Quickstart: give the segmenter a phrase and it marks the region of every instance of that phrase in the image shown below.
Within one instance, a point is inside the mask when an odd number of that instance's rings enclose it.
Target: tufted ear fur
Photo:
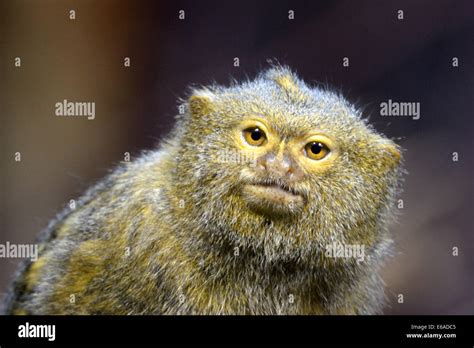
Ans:
[[[392,141],[388,139],[384,139],[377,142],[377,145],[381,152],[383,160],[389,169],[393,169],[397,167],[400,163],[402,159],[401,152],[399,146]]]
[[[207,115],[211,113],[215,110],[214,103],[215,95],[211,91],[206,89],[200,90],[195,90],[190,98],[188,102],[190,113],[193,117],[201,117]]]

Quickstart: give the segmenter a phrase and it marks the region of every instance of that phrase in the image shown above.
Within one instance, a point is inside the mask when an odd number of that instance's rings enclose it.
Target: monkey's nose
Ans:
[[[278,157],[274,155],[268,155],[261,158],[257,161],[259,168],[266,171],[270,174],[280,177],[284,177],[288,179],[299,179],[301,175],[300,171],[297,165],[287,156]]]
[[[275,156],[271,156],[273,157],[268,158],[265,164],[267,170],[273,171],[278,174],[285,175],[291,171],[291,165],[290,161],[286,158],[281,159],[277,159]]]

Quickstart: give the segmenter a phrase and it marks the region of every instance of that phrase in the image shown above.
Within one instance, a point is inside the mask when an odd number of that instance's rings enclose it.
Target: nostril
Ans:
[[[261,158],[259,158],[256,163],[257,164],[257,168],[261,170],[266,170],[267,168],[267,164],[265,159]]]
[[[279,163],[280,170],[284,173],[288,173],[291,169],[291,164],[287,162],[289,161],[284,160]]]
[[[276,160],[273,164],[273,166],[276,172],[277,172],[281,175],[287,175],[292,169],[292,165],[290,161],[286,158]]]

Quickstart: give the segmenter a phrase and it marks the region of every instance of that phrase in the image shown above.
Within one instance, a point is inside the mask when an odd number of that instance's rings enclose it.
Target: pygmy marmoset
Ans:
[[[145,153],[134,161],[125,163],[83,195],[74,209],[67,208],[51,223],[41,238],[38,261],[25,263],[17,273],[3,311],[12,314],[369,314],[381,312],[384,300],[383,284],[378,272],[392,246],[388,226],[393,214],[400,173],[401,149],[390,140],[378,133],[363,119],[360,111],[338,94],[323,88],[308,86],[286,67],[273,66],[253,80],[234,84],[228,87],[214,86],[195,89],[183,103],[185,111],[177,116],[174,128],[158,149]]]

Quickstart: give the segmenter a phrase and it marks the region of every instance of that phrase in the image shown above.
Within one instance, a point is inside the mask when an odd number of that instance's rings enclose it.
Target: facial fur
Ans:
[[[180,179],[177,183],[189,196],[181,198],[190,202],[190,215],[202,226],[239,246],[248,247],[264,254],[267,261],[278,259],[308,260],[321,259],[326,246],[334,242],[345,244],[364,244],[368,249],[375,248],[386,227],[381,222],[389,218],[387,212],[396,188],[400,151],[392,141],[380,135],[361,118],[361,113],[339,95],[329,91],[309,87],[286,68],[275,68],[261,75],[256,80],[225,88],[218,87],[194,91],[188,103],[188,112],[185,116],[187,126],[182,133],[176,175]],[[312,160],[304,154],[304,145],[313,140],[320,140],[330,147],[330,154],[321,160]],[[257,126],[263,129],[268,141],[262,146],[248,146],[242,136],[242,130]],[[184,163],[196,163],[195,170],[190,172]],[[233,160],[222,159],[222,153],[235,155]],[[269,185],[271,189],[266,189],[260,185],[256,188],[248,184]],[[250,161],[238,160],[251,157]]]

